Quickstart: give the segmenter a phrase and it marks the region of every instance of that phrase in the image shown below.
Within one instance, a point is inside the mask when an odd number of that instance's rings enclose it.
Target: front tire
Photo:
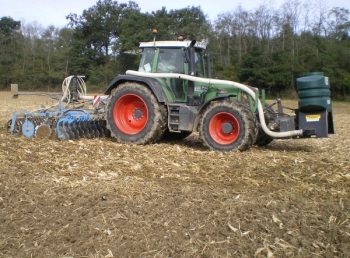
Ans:
[[[120,85],[112,91],[108,101],[106,117],[107,127],[110,131],[112,137],[116,138],[118,142],[125,143],[147,144],[159,141],[167,127],[167,118],[165,106],[158,102],[157,100],[150,90],[144,85],[136,83],[125,83]]]
[[[226,151],[234,151],[238,150],[243,151],[249,149],[254,143],[256,132],[254,114],[240,102],[231,100],[222,100],[224,101],[214,102],[209,104],[202,116],[199,131],[204,144],[213,150]]]

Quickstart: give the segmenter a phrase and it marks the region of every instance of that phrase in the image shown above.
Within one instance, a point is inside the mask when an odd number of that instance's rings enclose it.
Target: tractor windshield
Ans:
[[[183,55],[183,49],[181,48],[162,48],[159,50],[159,54],[157,66],[157,72],[162,73],[183,73],[183,62],[184,64]]]

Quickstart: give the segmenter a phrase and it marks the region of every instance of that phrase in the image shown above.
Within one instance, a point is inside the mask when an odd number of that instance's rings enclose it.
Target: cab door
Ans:
[[[158,73],[175,73],[184,74],[185,70],[184,65],[185,64],[184,59],[184,48],[159,48],[158,61],[157,60],[156,71]],[[172,78],[168,78],[164,80],[174,96],[174,102],[186,102],[187,96],[187,82],[181,79]]]

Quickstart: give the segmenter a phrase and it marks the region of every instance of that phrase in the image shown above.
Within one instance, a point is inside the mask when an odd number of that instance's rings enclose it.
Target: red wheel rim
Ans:
[[[238,137],[240,132],[240,128],[239,123],[236,117],[230,113],[225,112],[221,112],[216,114],[211,118],[211,119],[209,123],[209,131],[210,135],[214,141],[218,143],[223,145],[227,145],[231,144],[236,141]]]
[[[126,94],[119,98],[115,104],[113,110],[113,117],[115,124],[119,130],[125,134],[132,135],[139,133],[144,129],[147,123],[148,119],[148,111],[147,106],[144,100],[140,96],[133,94]]]

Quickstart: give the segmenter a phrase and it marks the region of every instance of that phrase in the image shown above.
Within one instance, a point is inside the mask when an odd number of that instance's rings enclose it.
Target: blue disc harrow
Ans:
[[[106,127],[106,122],[101,114],[96,113],[92,110],[76,109],[66,109],[68,110],[50,111],[26,112],[22,114],[13,113],[12,118],[7,124],[7,129],[9,133],[17,135],[23,135],[24,137],[31,138],[35,137],[40,138],[51,138],[56,137],[61,140],[74,140],[82,138],[88,138],[109,137],[110,135],[109,131]]]
[[[20,113],[14,112],[11,119],[7,122],[7,131],[11,134],[18,135],[22,135],[27,138],[57,138],[61,140],[71,140],[85,138],[110,137],[110,133],[106,126],[106,122],[104,118],[106,96],[90,96],[86,95],[86,86],[83,80],[84,76],[73,75],[64,79],[62,86],[62,95],[56,93],[53,95],[40,93],[55,99],[59,96],[59,100],[58,104],[49,108],[30,112],[24,112]],[[15,91],[14,96],[23,95],[35,95],[39,93],[20,93]]]

